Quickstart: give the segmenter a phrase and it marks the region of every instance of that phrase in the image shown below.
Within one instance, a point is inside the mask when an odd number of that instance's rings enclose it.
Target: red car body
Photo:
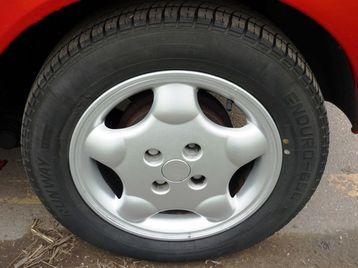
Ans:
[[[357,14],[358,8],[358,0],[329,0],[323,1],[301,0],[281,0],[281,1],[309,17],[323,27],[326,31],[332,35],[337,42],[343,49],[350,63],[355,79],[355,95],[358,96],[358,87],[357,85],[358,77],[358,18]],[[32,25],[40,21],[45,17],[57,11],[78,1],[79,0],[13,0],[11,1],[2,1],[0,4],[0,54],[23,32]],[[358,109],[355,109],[356,113],[350,118],[353,123],[353,131],[358,134]]]

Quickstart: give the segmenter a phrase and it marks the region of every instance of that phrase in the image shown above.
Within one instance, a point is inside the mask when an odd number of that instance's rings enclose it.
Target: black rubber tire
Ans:
[[[249,247],[271,235],[291,220],[310,198],[318,184],[324,169],[328,152],[328,126],[323,99],[313,75],[303,58],[289,41],[275,27],[246,8],[229,4],[225,7],[222,0],[220,5],[201,1],[152,1],[118,9],[90,21],[83,25],[61,43],[45,64],[32,88],[27,104],[22,127],[22,150],[25,169],[35,191],[47,208],[63,225],[82,238],[100,247],[132,257],[164,261],[179,261],[210,258]],[[240,86],[256,97],[270,113],[277,125],[283,142],[283,148],[291,151],[290,155],[284,155],[282,170],[276,187],[266,203],[250,218],[231,229],[217,235],[193,241],[170,242],[146,239],[125,232],[104,221],[89,208],[77,192],[70,174],[68,160],[69,144],[74,127],[85,110],[98,96],[116,84],[129,78],[149,72],[178,69],[204,72],[224,78]]]

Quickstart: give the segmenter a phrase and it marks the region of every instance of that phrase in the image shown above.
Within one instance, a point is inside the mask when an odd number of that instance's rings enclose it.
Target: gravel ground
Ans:
[[[0,173],[0,267],[22,267],[30,264],[34,267],[94,267],[98,268],[111,267],[255,267],[358,267],[358,135],[353,135],[350,131],[350,124],[341,111],[332,105],[327,104],[331,129],[331,148],[327,167],[320,186],[310,201],[294,220],[290,222],[287,226],[267,240],[245,251],[213,260],[191,263],[154,263],[117,256],[96,248],[73,236],[56,222],[47,212],[33,193],[24,175],[21,163],[20,154],[18,149],[8,151],[0,150],[0,159],[8,159],[8,164]]]

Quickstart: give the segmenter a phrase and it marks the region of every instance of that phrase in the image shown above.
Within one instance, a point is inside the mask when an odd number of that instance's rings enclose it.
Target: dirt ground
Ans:
[[[311,200],[299,215],[283,229],[265,241],[247,250],[216,259],[192,263],[157,263],[135,260],[111,254],[95,247],[75,237],[57,223],[44,208],[32,191],[24,175],[21,163],[19,149],[8,151],[0,150],[0,159],[8,159],[8,163],[0,172],[0,267],[90,267],[101,268],[132,267],[309,267],[358,267],[358,135],[350,134],[350,126],[344,115],[332,105],[328,104],[329,118],[331,129],[331,147],[328,164],[321,184]]]

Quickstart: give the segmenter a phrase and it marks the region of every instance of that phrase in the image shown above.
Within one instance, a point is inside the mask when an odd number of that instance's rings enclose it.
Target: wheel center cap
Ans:
[[[164,177],[168,180],[172,182],[180,182],[186,179],[189,175],[191,170],[189,165],[184,161],[179,159],[174,159],[166,162],[162,167],[162,173]]]

